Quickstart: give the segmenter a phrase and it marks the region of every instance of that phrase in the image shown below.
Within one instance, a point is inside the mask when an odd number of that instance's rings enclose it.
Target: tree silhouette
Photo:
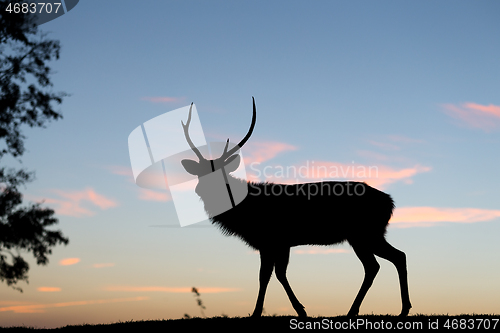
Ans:
[[[63,116],[53,109],[53,102],[60,104],[67,93],[51,93],[52,83],[49,76],[51,72],[46,63],[59,57],[60,46],[59,41],[46,39],[46,34],[40,33],[29,15],[10,13],[5,11],[8,1],[0,0],[0,141],[4,147],[0,148],[0,160],[8,154],[18,159],[24,152],[24,136],[21,131],[22,124],[32,127],[45,127],[46,122],[59,119]],[[39,265],[47,265],[51,248],[58,244],[68,244],[69,240],[59,231],[51,231],[46,228],[58,222],[52,209],[44,208],[39,204],[31,204],[26,207],[19,207],[22,203],[22,194],[18,191],[18,187],[34,179],[34,173],[23,170],[7,169],[1,166],[0,171],[0,281],[22,292],[21,288],[13,286],[19,281],[28,282],[29,265],[19,254],[20,249],[32,253]]]

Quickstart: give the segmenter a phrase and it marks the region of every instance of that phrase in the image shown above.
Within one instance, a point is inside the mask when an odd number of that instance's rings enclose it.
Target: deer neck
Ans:
[[[228,200],[231,200],[232,210],[236,208],[239,201],[241,201],[241,193],[248,193],[248,185],[246,181],[226,173],[226,176],[221,185],[220,180],[222,179],[218,178],[217,182],[211,183],[204,183],[202,189],[197,192],[203,201],[204,202],[205,210],[208,214],[211,217],[221,214],[220,208],[225,206],[227,211]],[[216,188],[216,191],[210,190],[210,188]],[[240,198],[238,202],[236,198]],[[227,196],[222,193],[227,193]],[[229,183],[229,189],[227,186]]]

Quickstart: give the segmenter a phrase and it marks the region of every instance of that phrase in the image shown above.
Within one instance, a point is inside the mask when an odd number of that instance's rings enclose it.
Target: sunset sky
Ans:
[[[29,284],[19,283],[23,294],[3,284],[0,288],[0,326],[21,325],[52,327],[76,324],[202,316],[191,287],[198,288],[208,316],[246,316],[253,311],[258,291],[259,255],[236,238],[225,237],[207,222],[181,228],[169,191],[142,189],[134,183],[128,149],[128,136],[134,129],[150,119],[194,102],[207,140],[239,142],[250,127],[253,95],[258,110],[255,131],[242,151],[249,179],[291,183],[320,181],[328,170],[338,170],[338,179],[363,181],[392,195],[397,207],[387,232],[387,241],[407,254],[410,295],[413,306],[410,314],[500,313],[500,177],[500,61],[500,1],[285,1],[275,2],[181,1],[115,1],[82,1],[68,13],[39,27],[62,44],[61,59],[52,63],[54,90],[71,93],[58,108],[65,117],[41,129],[24,128],[26,152],[21,161],[3,158],[2,165],[36,171],[36,180],[22,189],[26,202],[41,202],[54,209],[59,220],[57,227],[70,239],[69,245],[55,247],[48,266],[38,266],[29,253]],[[363,280],[363,267],[347,243],[330,247],[293,247],[288,270],[289,283],[310,316],[346,315]],[[378,258],[381,268],[361,307],[360,314],[399,314],[401,307],[397,274],[393,264]],[[273,274],[264,304],[265,314],[296,315],[285,292]],[[278,171],[300,169],[308,171],[295,175]],[[377,172],[363,175],[356,172],[370,167]],[[262,211],[255,206],[256,219]]]

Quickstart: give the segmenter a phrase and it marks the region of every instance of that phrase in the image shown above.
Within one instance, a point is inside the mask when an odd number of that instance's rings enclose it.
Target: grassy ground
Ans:
[[[311,317],[303,319],[291,316],[265,316],[258,319],[235,317],[231,318],[225,317],[200,318],[121,322],[112,324],[67,326],[49,330],[67,332],[104,332],[115,331],[126,332],[126,330],[150,332],[191,332],[195,330],[205,330],[215,329],[219,332],[272,332],[314,330],[406,330],[417,330],[421,331],[425,329],[454,330],[462,330],[481,329],[491,331],[500,331],[500,315],[486,315],[473,314],[456,316],[438,315],[413,315],[403,318],[386,315],[372,315],[349,318],[344,316],[332,317]],[[1,330],[7,332],[46,331],[50,329],[41,329],[26,327],[1,328]]]

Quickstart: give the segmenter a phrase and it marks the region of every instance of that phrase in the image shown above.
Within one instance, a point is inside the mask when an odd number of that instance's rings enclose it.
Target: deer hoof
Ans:
[[[408,315],[411,308],[412,307],[407,307],[409,308],[403,308],[400,314],[398,315],[401,317],[406,317]]]
[[[250,317],[254,319],[257,318],[261,318],[261,314],[262,313],[254,312]]]
[[[348,312],[347,317],[354,317],[358,315],[359,310],[352,310],[352,309]]]
[[[300,309],[296,309],[296,311],[298,315],[298,317],[302,318],[306,318],[307,317],[307,313],[306,312],[303,308],[298,308]]]

